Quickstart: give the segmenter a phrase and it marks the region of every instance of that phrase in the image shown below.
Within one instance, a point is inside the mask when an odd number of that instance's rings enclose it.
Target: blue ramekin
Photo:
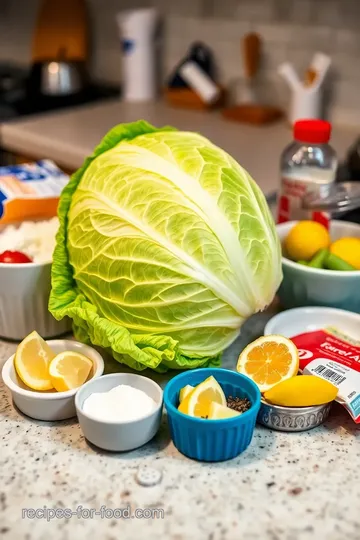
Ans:
[[[180,452],[189,457],[201,461],[214,462],[232,459],[243,452],[249,445],[252,439],[254,429],[261,402],[261,394],[256,384],[247,377],[236,372],[224,369],[214,368],[204,368],[183,372],[175,377],[166,384],[164,392],[164,404],[166,409],[171,436],[175,446]],[[189,385],[195,386],[210,376],[213,376],[219,382],[226,396],[245,397],[251,401],[252,405],[249,410],[238,416],[229,419],[211,420],[192,417],[178,411],[179,399],[179,392],[184,386]]]

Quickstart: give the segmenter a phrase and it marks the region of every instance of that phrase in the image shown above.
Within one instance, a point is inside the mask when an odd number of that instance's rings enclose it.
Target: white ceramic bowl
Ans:
[[[271,318],[265,327],[264,334],[266,335],[279,334],[289,338],[302,333],[318,330],[327,327],[335,327],[339,330],[342,331],[355,339],[359,339],[360,333],[360,315],[358,314],[339,309],[322,307],[305,307],[291,309],[280,313]]]
[[[75,400],[76,410],[81,428],[87,440],[102,449],[113,451],[128,451],[139,447],[145,444],[154,437],[158,430],[161,422],[163,403],[163,393],[161,387],[152,380],[146,377],[135,374],[127,373],[115,373],[91,380],[81,387],[76,395]],[[141,390],[154,399],[156,403],[156,408],[150,413],[136,420],[118,422],[110,421],[106,422],[99,420],[84,412],[83,407],[84,402],[92,393],[99,392],[106,392],[121,384],[125,384]]]
[[[48,309],[48,305],[51,286],[51,262],[47,263],[11,264],[0,263],[0,337],[13,340],[20,341],[35,329],[44,338],[50,338],[62,335],[70,331],[71,323],[69,319],[58,321],[51,315]]]
[[[2,370],[2,375],[4,383],[11,392],[13,401],[20,411],[32,418],[47,421],[54,421],[67,419],[76,416],[76,412],[74,398],[78,389],[62,392],[51,391],[41,392],[30,390],[20,379],[16,373],[14,365],[14,354],[5,363]],[[104,367],[104,362],[102,356],[93,348],[78,342],[70,340],[53,340],[47,342],[52,349],[57,353],[68,350],[76,351],[90,358],[93,362],[93,369],[90,375],[91,380],[98,378],[103,373]]]

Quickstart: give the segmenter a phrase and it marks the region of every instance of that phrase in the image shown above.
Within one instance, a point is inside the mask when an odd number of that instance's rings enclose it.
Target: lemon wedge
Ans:
[[[211,402],[210,406],[209,411],[208,419],[214,420],[231,418],[237,416],[239,416],[241,413],[230,408],[226,406],[224,406],[216,402]]]
[[[226,407],[226,398],[221,387],[214,377],[212,375],[194,388],[180,404],[178,410],[183,413],[192,416],[206,418],[208,417],[211,403],[215,402]]]
[[[194,388],[192,385],[187,385],[180,390],[179,399],[180,403],[187,397]]]
[[[42,337],[35,331],[30,334],[21,342],[17,348],[14,360],[14,364],[17,374],[24,384],[33,390],[42,391],[53,389],[53,385],[49,373],[49,365],[51,361],[56,355]]]
[[[53,387],[59,392],[71,390],[76,388],[84,384],[88,377],[92,368],[93,364],[91,360],[85,356],[79,353],[71,351],[66,351],[60,353],[53,358],[49,366],[49,373]]]

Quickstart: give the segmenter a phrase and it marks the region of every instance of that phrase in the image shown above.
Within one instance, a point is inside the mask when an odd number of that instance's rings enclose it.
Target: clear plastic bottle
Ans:
[[[310,193],[324,197],[335,181],[337,166],[336,153],[328,143],[331,135],[331,124],[325,121],[308,119],[295,122],[293,130],[294,141],[286,147],[281,157],[281,180],[278,201],[278,223],[294,220],[301,220],[308,219],[320,222],[328,228],[330,217],[326,212],[303,210],[303,202],[304,196]]]

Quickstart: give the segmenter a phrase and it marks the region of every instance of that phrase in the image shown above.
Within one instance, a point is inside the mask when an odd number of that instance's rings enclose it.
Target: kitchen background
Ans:
[[[155,5],[164,15],[163,77],[167,76],[185,54],[189,45],[195,40],[201,40],[211,47],[216,57],[221,83],[230,84],[241,75],[240,37],[248,31],[256,31],[262,36],[264,43],[260,76],[260,91],[267,101],[284,106],[290,95],[289,89],[277,72],[277,66],[285,60],[291,61],[302,76],[316,50],[328,53],[332,56],[331,117],[334,122],[355,126],[360,123],[360,32],[360,0],[154,0],[136,2],[132,0],[88,0],[91,40],[90,72],[94,79],[118,85],[121,81],[120,45],[115,15],[121,9]],[[39,4],[39,0],[0,0],[0,61],[13,62],[27,66],[31,61],[31,43]]]

